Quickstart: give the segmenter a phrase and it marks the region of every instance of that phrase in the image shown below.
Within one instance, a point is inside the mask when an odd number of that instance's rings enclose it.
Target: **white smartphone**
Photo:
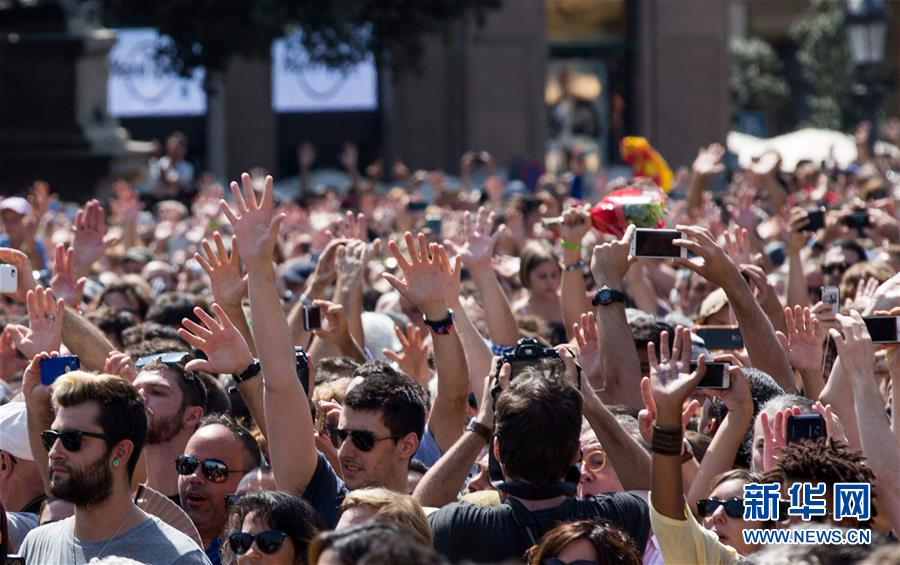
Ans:
[[[631,242],[630,254],[636,257],[661,259],[682,258],[687,258],[687,248],[675,246],[671,241],[685,237],[679,230],[638,228]]]
[[[13,293],[17,291],[17,270],[14,265],[6,264],[0,264],[0,293]]]
[[[839,288],[836,286],[822,286],[820,290],[822,302],[831,306],[831,310],[832,314],[838,314],[840,306],[839,301],[840,298],[839,293]]]

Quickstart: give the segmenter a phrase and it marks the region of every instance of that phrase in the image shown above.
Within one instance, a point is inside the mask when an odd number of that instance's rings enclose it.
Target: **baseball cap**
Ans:
[[[31,204],[24,198],[15,196],[3,199],[0,203],[0,211],[9,210],[13,211],[21,215],[27,215],[31,213],[32,209]]]
[[[22,402],[11,402],[0,406],[0,451],[4,451],[17,458],[33,461],[33,457],[28,438],[26,410],[26,404]]]

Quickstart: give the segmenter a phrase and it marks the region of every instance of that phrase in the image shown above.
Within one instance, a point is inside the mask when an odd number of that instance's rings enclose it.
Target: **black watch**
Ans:
[[[233,377],[236,383],[240,384],[252,378],[257,376],[261,371],[261,367],[258,360],[254,358],[250,364],[243,372],[239,373],[234,373]]]
[[[602,285],[596,292],[592,302],[593,306],[608,305],[616,301],[625,303],[625,294],[618,290],[612,288],[607,285]]]

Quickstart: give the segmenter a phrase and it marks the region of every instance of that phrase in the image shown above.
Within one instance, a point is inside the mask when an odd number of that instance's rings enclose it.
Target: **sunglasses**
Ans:
[[[697,501],[698,514],[702,517],[706,517],[710,516],[721,506],[723,506],[727,515],[732,518],[739,519],[743,517],[743,499],[735,497],[727,500],[713,498],[701,499]]]
[[[337,428],[333,431],[341,445],[349,437],[356,448],[364,452],[368,452],[374,449],[376,442],[392,439],[397,439],[402,436],[396,435],[392,435],[380,438],[376,437],[374,432],[366,430],[355,430]]]
[[[822,265],[822,270],[823,274],[829,274],[838,271],[843,274],[845,272],[850,268],[847,262],[836,262]]]
[[[190,358],[190,353],[178,351],[179,352],[172,351],[170,352],[166,352],[146,355],[138,358],[134,364],[135,368],[139,369],[149,364],[155,360],[167,365],[180,365],[186,360]]]
[[[237,555],[242,555],[248,552],[255,541],[258,548],[263,554],[273,554],[278,552],[281,548],[286,537],[286,533],[275,530],[266,530],[255,535],[241,531],[231,533],[228,538],[229,544],[233,552]]]
[[[607,461],[607,456],[605,451],[600,448],[589,453],[585,456],[583,456],[582,463],[587,469],[594,473],[599,473],[605,468]]]
[[[190,455],[179,455],[175,461],[176,471],[181,475],[191,475],[200,465],[203,476],[210,481],[214,483],[222,483],[226,481],[230,473],[245,473],[245,470],[230,470],[226,464],[220,460],[214,459],[206,459],[201,461],[197,457]]]
[[[98,432],[92,432],[75,429],[65,430],[60,432],[50,429],[44,429],[41,433],[42,442],[46,450],[49,452],[57,440],[61,440],[63,447],[70,452],[76,452],[80,450],[82,446],[82,438],[85,436],[108,440],[108,435]]]

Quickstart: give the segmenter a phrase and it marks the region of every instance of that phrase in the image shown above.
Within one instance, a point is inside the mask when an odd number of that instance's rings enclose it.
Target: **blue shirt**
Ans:
[[[215,537],[211,542],[209,547],[204,549],[205,553],[213,565],[221,565],[221,560],[220,555],[221,551],[222,541],[221,537]]]
[[[35,247],[41,258],[41,265],[33,265],[33,268],[37,268],[39,270],[48,270],[49,266],[47,262],[47,257],[46,248],[41,236],[35,236]],[[0,234],[0,247],[11,248],[11,241],[8,234]]]
[[[333,529],[337,524],[340,514],[340,506],[344,498],[349,491],[343,481],[336,473],[324,455],[319,452],[317,465],[314,473],[302,495],[305,500],[314,508],[321,518],[327,529]]]

